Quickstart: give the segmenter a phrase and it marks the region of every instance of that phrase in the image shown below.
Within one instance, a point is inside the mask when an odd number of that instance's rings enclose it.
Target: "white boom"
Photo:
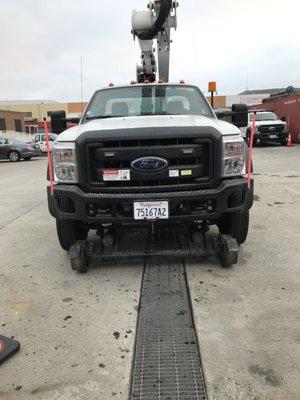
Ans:
[[[170,48],[171,42],[171,28],[177,29],[177,14],[178,2],[171,0],[149,0],[148,6],[148,10],[140,11],[134,10],[132,14],[132,32],[134,39],[138,38],[141,50],[141,56],[142,64],[137,66],[137,79],[139,83],[148,80],[155,83],[158,70],[159,80],[166,82],[170,81],[169,80]],[[155,52],[153,45],[154,40],[157,40],[157,54],[158,62],[156,61]]]

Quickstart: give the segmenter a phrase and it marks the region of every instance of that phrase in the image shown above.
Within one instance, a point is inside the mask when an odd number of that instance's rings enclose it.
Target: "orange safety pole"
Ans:
[[[48,162],[49,173],[50,181],[50,188],[51,194],[52,196],[54,192],[54,188],[53,169],[53,164],[52,160],[50,147],[49,140],[49,134],[47,122],[45,117],[44,120],[44,127],[46,139],[47,156]]]
[[[253,123],[251,131],[250,142],[249,149],[248,168],[248,173],[247,178],[248,188],[251,189],[251,173],[253,154],[253,146],[254,138],[256,127],[256,112],[254,112],[253,117]]]

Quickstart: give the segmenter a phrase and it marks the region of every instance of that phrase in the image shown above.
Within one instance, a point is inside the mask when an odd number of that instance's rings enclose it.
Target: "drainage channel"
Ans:
[[[131,400],[152,400],[156,399],[163,400],[207,400],[206,392],[199,351],[192,313],[184,262],[179,260],[162,261],[149,258],[145,263],[135,347],[135,354],[132,375]]]

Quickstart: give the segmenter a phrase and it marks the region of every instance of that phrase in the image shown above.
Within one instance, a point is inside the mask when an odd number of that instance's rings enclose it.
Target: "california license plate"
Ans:
[[[134,219],[137,220],[160,220],[169,219],[169,202],[167,201],[159,201],[155,202],[134,202]]]
[[[270,139],[273,139],[277,138],[277,135],[270,135]]]

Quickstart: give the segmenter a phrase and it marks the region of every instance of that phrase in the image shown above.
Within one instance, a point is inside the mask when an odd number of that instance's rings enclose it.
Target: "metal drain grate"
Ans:
[[[202,372],[197,340],[194,327],[186,281],[184,263],[179,261],[159,262],[149,259],[146,263],[142,288],[140,310],[136,340],[135,356],[133,370],[131,400],[157,400],[206,400],[206,394],[205,385]]]

